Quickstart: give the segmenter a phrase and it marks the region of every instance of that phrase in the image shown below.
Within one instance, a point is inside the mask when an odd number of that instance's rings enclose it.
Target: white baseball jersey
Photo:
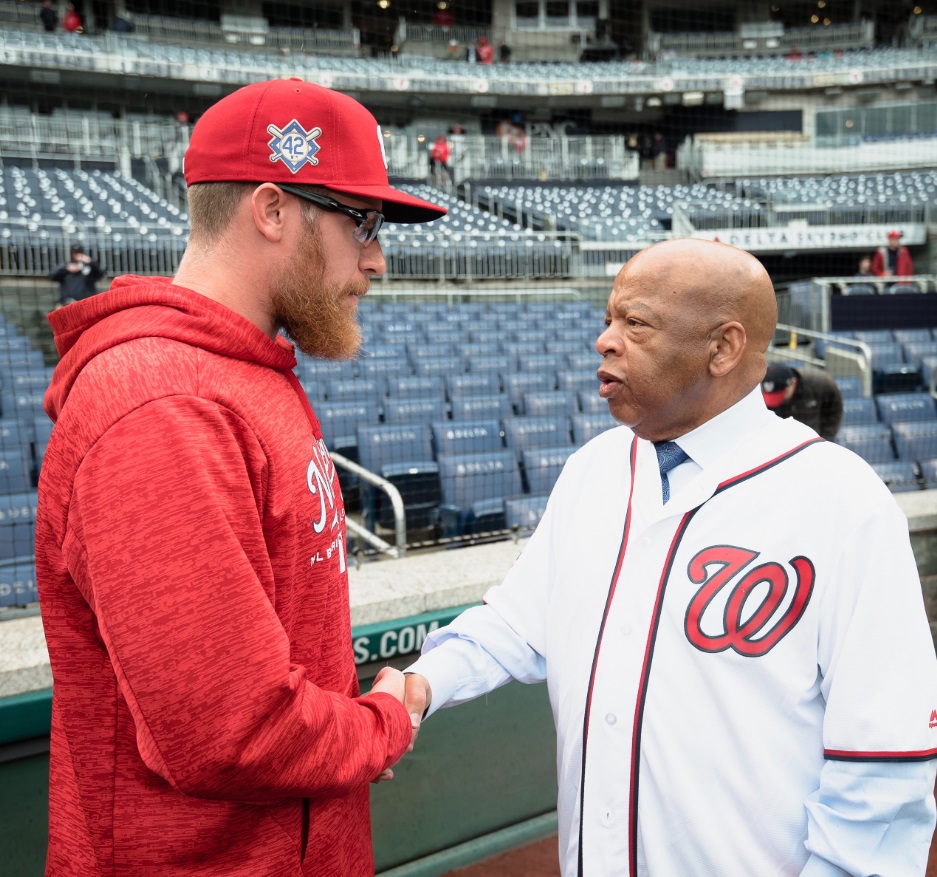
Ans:
[[[565,876],[798,875],[824,840],[808,838],[810,795],[823,796],[823,772],[851,762],[922,762],[937,757],[937,666],[905,518],[881,480],[861,459],[795,421],[776,418],[755,393],[737,405],[746,428],[738,432],[739,414],[723,419],[715,455],[664,504],[654,447],[622,427],[604,433],[571,456],[551,496],[544,518],[502,585],[489,590],[485,603],[431,636],[413,669],[429,677],[434,693],[433,708],[470,699],[513,678],[547,681],[558,735],[560,858]],[[921,818],[933,829],[932,794]],[[933,787],[934,771],[918,770],[925,783]],[[719,418],[710,422],[710,446]]]

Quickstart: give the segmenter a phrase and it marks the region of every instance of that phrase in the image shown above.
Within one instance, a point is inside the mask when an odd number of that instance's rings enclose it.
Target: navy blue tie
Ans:
[[[668,474],[671,469],[689,459],[685,451],[672,441],[654,442],[654,444],[658,459],[661,478],[663,503],[668,502],[670,495],[670,488]]]

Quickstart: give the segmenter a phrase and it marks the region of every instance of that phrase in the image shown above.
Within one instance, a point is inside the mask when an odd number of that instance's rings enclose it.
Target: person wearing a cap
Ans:
[[[99,263],[86,253],[82,245],[75,243],[70,248],[68,262],[58,267],[49,275],[50,279],[59,284],[59,301],[61,305],[84,299],[96,294],[97,290],[96,283],[104,275]]]
[[[894,229],[888,232],[887,237],[888,242],[887,246],[879,247],[873,256],[872,265],[872,274],[878,277],[902,277],[914,275],[913,259],[908,248],[900,243],[903,234],[900,230]]]
[[[175,278],[119,276],[108,291],[50,314],[60,359],[46,397],[46,409],[55,424],[40,478],[36,575],[53,680],[47,873],[61,877],[124,874],[140,877],[282,877],[295,874],[365,877],[374,871],[369,812],[369,782],[392,777],[391,766],[412,746],[415,723],[402,704],[405,679],[398,670],[382,668],[368,694],[359,691],[351,643],[345,513],[338,478],[315,413],[293,371],[297,359],[285,333],[306,355],[347,360],[359,348],[356,303],[386,266],[378,234],[385,219],[406,223],[430,221],[446,211],[389,186],[381,130],[371,113],[348,96],[297,80],[276,80],[243,87],[208,109],[194,127],[184,167],[188,188],[191,237]]]
[[[824,370],[801,364],[797,368],[781,363],[770,363],[761,386],[766,405],[781,417],[792,417],[811,428],[825,439],[832,441],[838,432],[843,417],[843,403],[841,391],[833,378]]]

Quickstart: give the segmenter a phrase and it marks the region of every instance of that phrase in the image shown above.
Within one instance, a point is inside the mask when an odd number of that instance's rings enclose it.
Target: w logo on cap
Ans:
[[[307,131],[294,119],[281,129],[271,123],[267,128],[267,132],[272,136],[268,144],[271,150],[270,162],[281,161],[294,175],[307,163],[314,166],[318,164],[316,156],[320,148],[316,140],[323,132],[317,127]]]

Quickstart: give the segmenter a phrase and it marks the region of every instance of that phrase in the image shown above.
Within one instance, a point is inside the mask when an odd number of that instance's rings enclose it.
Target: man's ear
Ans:
[[[250,210],[252,219],[259,233],[271,242],[277,242],[282,239],[285,229],[285,222],[284,209],[286,201],[282,190],[272,184],[264,183],[253,190],[250,196]]]
[[[711,348],[709,369],[712,376],[721,377],[732,371],[738,364],[744,353],[747,341],[747,336],[743,325],[735,320],[724,324],[714,330],[711,337]]]

